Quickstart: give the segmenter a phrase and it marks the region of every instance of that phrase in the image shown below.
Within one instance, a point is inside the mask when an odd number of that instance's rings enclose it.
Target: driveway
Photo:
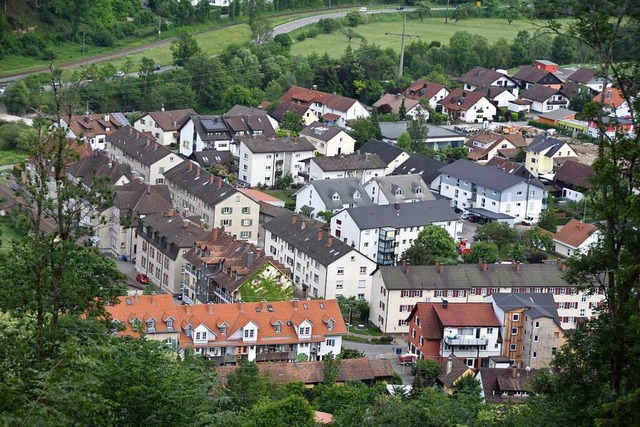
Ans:
[[[458,237],[465,240],[469,242],[473,242],[474,241],[473,237],[476,233],[476,228],[477,230],[478,224],[476,223],[472,223],[466,220],[462,220],[463,224],[462,232],[458,234]]]
[[[381,359],[388,359],[391,361],[394,371],[399,375],[402,380],[403,384],[413,384],[414,375],[412,375],[410,366],[403,366],[399,365],[396,350],[399,347],[402,354],[407,352],[406,339],[403,337],[398,337],[395,344],[367,344],[343,340],[342,344],[344,348],[355,349],[364,353],[366,357],[372,360]]]

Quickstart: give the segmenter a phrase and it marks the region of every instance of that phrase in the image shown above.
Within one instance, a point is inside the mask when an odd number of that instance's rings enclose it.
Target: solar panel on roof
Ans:
[[[206,120],[201,120],[201,123],[204,129],[208,132],[223,129],[225,128],[223,124],[221,122],[214,120],[208,119],[204,119]]]

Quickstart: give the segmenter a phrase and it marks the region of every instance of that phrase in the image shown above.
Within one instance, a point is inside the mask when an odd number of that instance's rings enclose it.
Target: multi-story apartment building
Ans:
[[[306,163],[314,156],[315,146],[304,137],[288,137],[282,138],[258,136],[238,137],[239,153],[238,180],[253,187],[262,184],[272,187],[276,184],[277,179],[286,174],[291,174],[295,182],[303,182],[306,169]]]
[[[240,301],[255,302],[263,300],[291,300],[293,296],[293,284],[290,270],[272,258],[265,255],[263,250],[250,243],[238,240],[218,228],[213,228],[207,240],[197,242],[184,256],[186,260],[182,285],[182,300],[186,303],[231,303]]]
[[[145,132],[153,135],[158,143],[165,146],[177,143],[178,140],[179,130],[190,115],[195,114],[193,109],[172,110],[166,111],[164,109],[160,111],[149,112],[134,122],[133,128],[141,132]]]
[[[518,367],[541,368],[549,365],[556,352],[564,343],[566,339],[566,334],[561,325],[553,295],[540,293],[522,293],[518,294],[510,293],[495,293],[485,297],[484,301],[492,303],[494,310],[501,322],[501,335],[503,339],[502,354],[514,363]]]
[[[374,204],[357,177],[339,178],[328,180],[315,180],[309,182],[294,194],[296,201],[296,213],[301,213],[324,222],[324,218],[318,216],[319,212],[328,212],[336,213],[343,209],[352,207],[367,206]]]
[[[190,161],[184,161],[164,175],[176,210],[187,216],[197,215],[205,222],[205,228],[223,227],[226,232],[239,239],[257,243],[259,223],[259,206],[255,201],[224,181],[221,177],[213,175]]]
[[[326,298],[334,298],[340,295],[369,300],[371,293],[371,274],[377,265],[354,248],[338,240],[322,229],[322,223],[307,219],[295,214],[284,214],[262,225],[265,230],[265,252],[291,269],[296,287],[307,296]]]
[[[450,356],[459,358],[464,360],[467,366],[475,368],[487,367],[489,363],[489,356],[501,355],[500,323],[490,303],[450,303],[446,300],[439,303],[418,302],[411,312],[408,318],[409,325],[408,350],[422,359],[432,359],[440,361]]]
[[[480,165],[468,160],[461,159],[440,169],[441,175],[440,194],[450,199],[453,207],[479,215],[484,219],[493,220],[498,219],[513,223],[523,219],[527,216],[538,217],[546,202],[546,194],[543,184],[536,179],[529,179],[497,169]]]
[[[119,297],[121,303],[105,307],[113,322],[123,329],[119,334],[139,336],[142,331],[148,339],[163,341],[173,346],[182,355],[189,351],[215,361],[220,365],[236,364],[242,361],[261,362],[295,361],[304,358],[308,360],[321,360],[328,354],[338,354],[341,349],[342,337],[348,332],[336,300],[318,300],[220,304],[174,305],[170,294]]]
[[[563,329],[573,329],[580,318],[591,318],[595,315],[593,311],[604,299],[604,292],[600,291],[593,294],[578,290],[577,286],[568,284],[564,279],[566,266],[563,262],[544,264],[462,264],[451,266],[439,265],[429,266],[379,266],[372,275],[372,296],[370,302],[370,322],[386,333],[408,333],[406,317],[417,302],[430,302],[446,300],[450,302],[482,302],[484,297],[496,293],[547,293],[553,295]]]
[[[334,215],[331,220],[331,234],[353,247],[373,261],[380,265],[394,265],[398,262],[404,251],[408,249],[424,227],[432,225],[444,227],[454,240],[462,229],[462,223],[449,204],[447,200],[435,200],[411,203],[398,203],[387,205],[375,205],[345,209]]]
[[[149,278],[163,290],[174,295],[181,295],[182,274],[186,261],[183,256],[191,249],[195,242],[205,240],[210,233],[202,227],[202,223],[198,225],[170,211],[163,215],[149,215],[141,219],[137,229],[136,244],[139,250],[135,260],[136,270],[141,273],[145,273]]]
[[[141,132],[129,126],[121,128],[106,138],[107,147],[107,151],[111,160],[125,163],[129,165],[133,174],[147,183],[158,184],[164,184],[164,179],[163,173],[169,170],[181,162],[178,155],[158,143],[152,138]]]
[[[333,157],[315,157],[310,159],[309,166],[309,180],[316,180],[355,177],[363,184],[373,177],[385,175],[386,164],[378,155],[368,153],[360,154],[355,154],[335,156]]]
[[[556,160],[563,158],[565,159],[570,158],[576,159],[577,155],[574,149],[565,141],[545,135],[542,135],[535,138],[528,146],[525,150],[526,154],[525,167],[530,172],[536,177],[543,175],[552,174],[557,170],[556,164]]]
[[[345,132],[342,128],[336,127],[330,127],[323,123],[315,122],[305,127],[300,133],[300,136],[306,137],[315,147],[318,154],[325,156],[334,156],[342,154],[349,154],[354,153],[355,139]]]
[[[384,174],[378,176],[383,176],[390,175],[410,157],[410,153],[390,143],[374,139],[371,139],[362,145],[358,151],[360,153],[367,153],[371,155],[377,155],[386,165]]]
[[[364,185],[366,191],[376,205],[384,205],[400,203],[422,202],[436,199],[427,185],[423,181],[421,175],[417,174],[410,174],[406,175],[396,175],[373,178]]]

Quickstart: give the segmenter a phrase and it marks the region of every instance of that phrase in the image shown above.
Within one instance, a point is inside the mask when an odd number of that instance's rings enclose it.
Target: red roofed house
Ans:
[[[497,110],[494,104],[489,101],[482,93],[466,91],[458,87],[444,99],[438,102],[443,106],[443,113],[447,114],[451,119],[469,123],[480,123],[486,120],[492,120],[496,114]]]
[[[325,123],[332,124],[345,128],[348,121],[361,117],[369,117],[369,112],[364,104],[355,99],[345,97],[340,95],[327,93],[312,89],[309,89],[297,86],[292,86],[282,97],[282,102],[291,102],[307,106],[316,114],[318,118],[323,118]]]
[[[553,236],[553,249],[557,254],[569,257],[577,253],[586,251],[591,246],[598,242],[600,235],[597,229],[593,226],[582,222],[576,219],[572,219],[557,232]]]
[[[614,115],[619,118],[630,117],[630,111],[628,103],[619,89],[610,87],[604,91],[604,100],[602,92],[594,96],[592,100],[603,104],[604,112]]]
[[[447,97],[451,91],[446,87],[438,83],[421,80],[417,80],[404,90],[402,93],[409,98],[418,99],[425,99],[429,104],[429,108],[436,110],[438,102]]]
[[[401,108],[404,102],[405,115],[415,118],[418,114],[422,113],[428,118],[429,114],[428,110],[423,109],[418,99],[415,99],[406,97],[401,94],[396,94],[386,93],[377,101],[373,105],[373,107],[377,108],[380,113],[390,113],[399,114]]]
[[[159,111],[150,112],[135,121],[133,127],[140,132],[146,132],[153,135],[158,143],[166,146],[172,143],[177,143],[180,128],[188,120],[191,115],[196,113],[193,109],[171,110],[167,111],[163,110]]]
[[[422,359],[428,358],[442,361],[450,356],[457,357],[464,360],[467,366],[477,368],[488,366],[489,357],[501,354],[502,339],[500,335],[501,322],[497,317],[490,303],[449,303],[445,300],[439,303],[416,303],[408,319],[409,325],[409,351],[417,355]]]
[[[92,150],[105,150],[106,146],[106,137],[115,132],[122,127],[129,126],[128,120],[120,113],[107,114],[90,114],[74,116],[62,118],[60,125],[67,129],[67,136],[73,138],[77,138],[82,141],[90,144]]]
[[[295,361],[304,354],[308,360],[321,360],[330,353],[339,354],[343,337],[347,331],[337,300],[321,300],[220,304],[175,305],[170,294],[120,297],[120,304],[105,308],[121,330],[118,335],[138,335],[143,331],[148,339],[161,340],[173,344],[175,340],[181,356],[187,349],[216,361],[221,365],[237,363],[242,360],[261,362],[266,361]]]

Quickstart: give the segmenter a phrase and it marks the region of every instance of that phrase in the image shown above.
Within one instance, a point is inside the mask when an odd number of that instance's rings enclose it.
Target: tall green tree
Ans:
[[[458,256],[455,241],[444,228],[434,225],[425,227],[414,241],[413,245],[403,253],[401,259],[408,262],[413,265],[426,265],[433,264],[437,261],[448,264],[453,264],[457,263]]]
[[[424,19],[424,18],[428,17],[432,15],[431,9],[427,3],[423,2],[419,2],[416,7],[415,13],[419,18],[422,23]]]
[[[268,399],[268,394],[269,386],[267,381],[260,373],[257,364],[254,362],[243,361],[235,371],[228,375],[227,384],[227,395],[231,398],[234,405],[238,408],[249,408],[261,401]]]
[[[503,222],[493,221],[481,226],[476,229],[477,240],[482,241],[494,242],[500,250],[510,244],[518,242],[518,231],[512,227],[507,223]]]
[[[28,89],[23,80],[17,80],[7,88],[3,101],[6,106],[9,113],[16,114],[23,114],[29,105],[30,97],[29,89]]]
[[[411,151],[415,153],[423,153],[425,150],[425,143],[429,131],[426,118],[426,114],[420,109],[409,121],[407,131],[411,140]]]
[[[173,41],[170,47],[173,59],[173,65],[178,66],[183,66],[188,62],[190,58],[199,53],[201,50],[196,41],[187,29],[180,30],[177,40]],[[183,3],[190,3],[188,2],[180,2]]]

